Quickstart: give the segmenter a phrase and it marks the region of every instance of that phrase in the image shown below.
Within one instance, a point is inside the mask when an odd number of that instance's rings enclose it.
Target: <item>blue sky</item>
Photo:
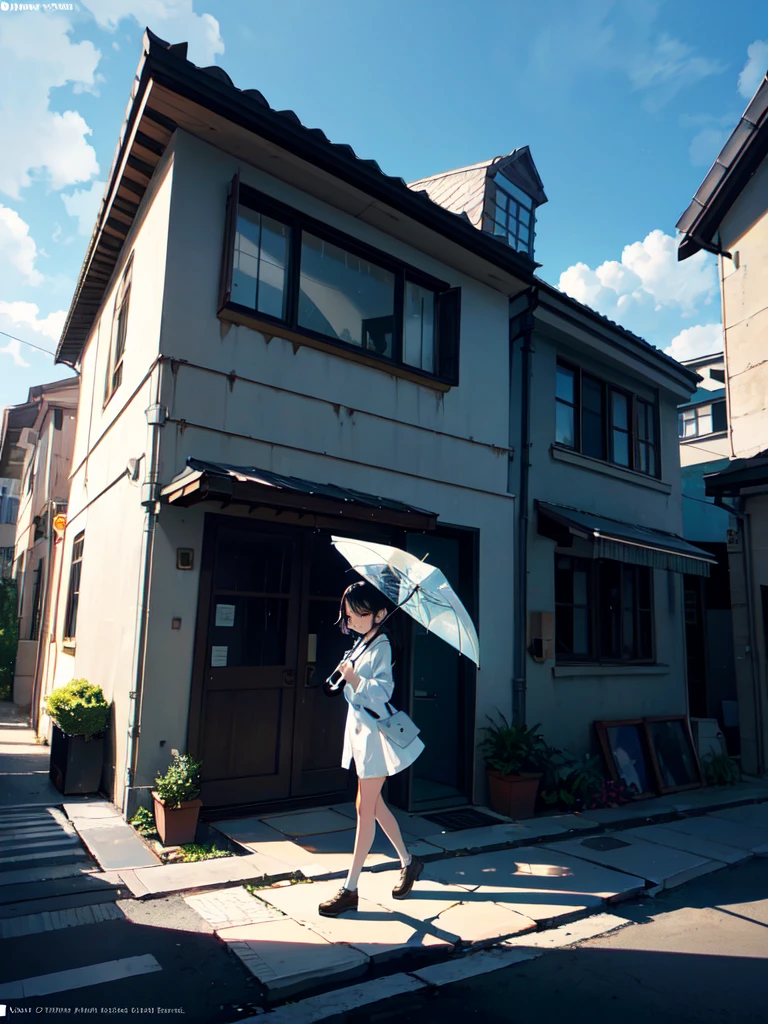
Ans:
[[[721,348],[719,299],[715,258],[703,254],[677,265],[675,225],[768,68],[768,10],[763,0],[746,0],[726,8],[712,0],[551,0],[546,4],[488,0],[324,0],[79,0],[73,11],[0,11],[0,332],[0,406],[24,401],[29,386],[70,375],[68,368],[8,335],[52,351],[57,343],[91,233],[136,71],[145,25],[170,42],[189,41],[189,59],[202,66],[220,64],[240,88],[258,88],[275,109],[294,109],[302,120],[408,181],[529,146],[550,200],[539,212],[535,253],[542,277],[681,359]]]

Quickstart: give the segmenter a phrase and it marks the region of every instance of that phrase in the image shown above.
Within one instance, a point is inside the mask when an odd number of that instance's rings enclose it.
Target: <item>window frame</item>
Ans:
[[[721,398],[713,401],[690,405],[678,412],[678,437],[680,441],[687,441],[697,438],[702,438],[727,431],[727,404],[725,399]],[[692,434],[685,435],[682,431],[685,413],[694,413],[692,418],[697,430]],[[724,426],[715,428],[715,406],[723,409]],[[699,431],[699,422],[707,414],[710,419],[712,429],[705,432]]]
[[[570,571],[587,571],[587,616],[589,643],[589,652],[583,655],[575,654],[559,655],[557,649],[557,616],[559,607],[572,608],[584,606],[555,600],[555,663],[560,666],[571,665],[615,666],[656,664],[657,646],[657,635],[654,596],[654,579],[652,567],[632,564],[610,559],[591,559],[555,551],[555,572],[559,571],[556,560],[568,558],[572,564]],[[619,625],[619,652],[624,650],[624,581],[629,574],[632,581],[633,599],[633,622],[634,652],[632,657],[612,657],[603,654],[603,633],[602,620],[605,609],[600,600],[602,590],[607,584],[603,573],[613,570],[614,566],[619,568],[619,608],[617,612]],[[639,645],[641,617],[648,614],[650,622],[650,653],[647,658],[635,655]],[[646,573],[649,598],[649,608],[640,607],[641,572]]]
[[[132,279],[134,259],[134,252],[131,252],[121,276],[116,295],[111,328],[109,353],[105,383],[105,393],[103,407],[107,405],[122,383],[124,357],[126,348],[128,315],[130,310],[130,300],[132,289]]]
[[[500,174],[493,179],[495,188],[492,198],[493,206],[493,214],[490,219],[494,229],[492,232],[496,237],[500,237],[495,230],[496,225],[504,229],[504,238],[510,246],[516,251],[533,258],[534,246],[536,205],[532,197],[528,196],[530,207],[526,207],[510,189],[515,188],[523,195],[528,195],[523,189]],[[498,191],[505,196],[507,208],[501,211],[504,215],[503,219],[499,219]],[[530,237],[527,243],[522,242],[519,233],[520,227],[526,228]],[[528,225],[524,224],[520,215],[520,211],[525,211],[529,214]],[[510,233],[510,221],[515,223],[515,231]],[[514,217],[511,216],[513,203],[516,210]]]
[[[558,357],[556,361],[556,371],[562,368],[574,375],[574,446],[569,445],[555,438],[556,445],[608,464],[655,479],[661,479],[661,466],[659,416],[659,401],[642,397],[587,370],[565,358]],[[583,452],[583,381],[586,377],[602,386],[603,418],[603,447],[606,455],[602,458]],[[638,429],[639,423],[638,419],[639,411],[644,405],[651,409],[654,439],[650,447],[654,454],[654,473],[647,472],[640,468],[640,444],[647,445],[646,440],[639,438]],[[627,431],[614,425],[613,414],[614,394],[627,400]],[[628,435],[628,465],[615,459],[614,437],[616,429]],[[555,401],[564,404],[558,397],[555,388]]]
[[[75,642],[76,634],[77,617],[79,606],[79,597],[81,589],[82,567],[84,544],[84,530],[74,537],[70,566],[67,601],[65,617],[63,642],[70,645]],[[76,566],[77,568],[77,580],[75,581]],[[80,545],[78,553],[78,544]]]
[[[460,319],[460,290],[422,270],[292,207],[241,182],[236,174],[229,195],[220,286],[218,316],[244,323],[258,330],[265,327],[300,343],[305,338],[383,368],[392,368],[414,376],[426,383],[435,382],[453,386],[458,385],[458,334],[452,321]],[[304,231],[394,275],[392,357],[301,326],[298,321],[301,271],[302,238]],[[238,206],[281,222],[290,231],[285,273],[285,320],[232,301],[232,289],[235,235],[237,231]],[[406,281],[435,293],[434,352],[434,373],[403,361]]]

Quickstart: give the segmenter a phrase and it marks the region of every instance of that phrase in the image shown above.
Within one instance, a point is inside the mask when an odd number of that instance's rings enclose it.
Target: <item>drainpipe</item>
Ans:
[[[140,732],[142,694],[146,668],[147,637],[150,608],[149,596],[156,524],[159,513],[159,498],[158,465],[160,430],[167,417],[167,410],[159,403],[162,377],[162,362],[159,362],[155,400],[145,411],[148,425],[146,475],[142,490],[142,504],[146,511],[143,536],[143,560],[140,603],[135,658],[136,672],[134,689],[129,692],[130,706],[127,736],[126,765],[122,812],[127,821],[130,790],[135,782],[138,753],[138,739]]]
[[[526,667],[527,579],[527,554],[530,453],[530,392],[533,345],[534,312],[538,304],[538,289],[532,288],[526,293],[527,307],[519,318],[510,321],[510,375],[512,371],[512,344],[522,336],[520,463],[518,502],[516,620],[515,670],[513,681],[513,722],[526,723]]]
[[[726,504],[720,495],[713,498],[716,506],[737,517],[743,525],[743,535],[742,554],[744,565],[750,656],[753,684],[754,711],[757,734],[757,775],[761,777],[765,769],[763,721],[759,667],[756,652],[754,613],[755,615],[752,568],[752,543],[750,514]],[[744,498],[739,500],[743,508]]]
[[[41,615],[31,698],[32,708],[32,720],[33,730],[37,730],[40,718],[39,707],[41,688],[41,682],[38,677],[41,663],[41,651],[46,639],[50,634],[50,619],[48,623],[48,631],[45,630],[47,606],[51,573],[51,566],[54,504],[51,497],[51,475],[54,434],[54,420],[50,417],[48,429],[48,449],[46,457],[45,485],[47,492],[47,498],[43,514],[47,514],[47,539],[45,571],[41,601]]]

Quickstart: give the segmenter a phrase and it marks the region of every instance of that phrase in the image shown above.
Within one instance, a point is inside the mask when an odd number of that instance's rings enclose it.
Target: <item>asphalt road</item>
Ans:
[[[762,1024],[768,1023],[768,858],[725,869],[658,896],[618,905],[613,912],[634,924],[570,949],[543,953],[542,957],[432,991],[393,999],[347,1015],[328,1018],[324,1024],[447,1024],[477,1021],[486,1024],[567,1024],[582,1021],[598,1024]]]

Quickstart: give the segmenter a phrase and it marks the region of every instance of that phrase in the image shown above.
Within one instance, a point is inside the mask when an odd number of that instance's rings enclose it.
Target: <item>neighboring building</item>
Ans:
[[[16,526],[19,500],[18,495],[18,479],[7,477],[0,477],[0,578],[11,578],[13,570]]]
[[[51,607],[55,609],[54,566],[59,548],[52,523],[55,514],[66,513],[78,397],[78,378],[71,378],[29,388],[27,403],[6,408],[0,440],[0,477],[9,477],[19,483],[18,517],[15,533],[14,573],[17,582],[19,606],[19,642],[13,688],[13,702],[22,707],[31,707],[36,725],[38,708],[42,695],[40,685],[52,639]]]
[[[768,703],[766,661],[768,650],[768,395],[768,308],[765,301],[768,273],[768,77],[762,81],[745,112],[677,226],[682,233],[678,256],[682,261],[702,249],[718,254],[724,334],[724,392],[727,408],[728,465],[705,477],[706,493],[735,517],[729,537],[731,595],[742,761],[746,772],[765,773],[768,742]]]
[[[690,401],[679,406],[679,428],[683,499],[683,536],[718,559],[709,577],[685,576],[685,593],[687,673],[690,713],[695,718],[716,719],[725,733],[729,753],[739,754],[738,710],[734,657],[728,550],[728,530],[735,525],[728,512],[717,506],[706,494],[704,476],[728,466],[730,449],[724,381],[725,365],[723,351],[685,361],[684,365],[697,372],[704,379]]]
[[[582,755],[594,748],[593,722],[688,713],[682,578],[706,579],[716,556],[683,541],[682,496],[677,430],[679,403],[689,401],[700,377],[646,342],[537,278],[528,311],[518,299],[511,305],[513,398],[509,491],[518,495],[517,552],[517,634],[520,638],[514,670],[515,708],[530,723],[541,722],[548,741]],[[527,213],[515,212],[517,225],[525,218],[526,244],[533,245],[535,210],[546,199],[527,147],[508,156],[412,183],[489,233],[497,233],[499,195],[504,193],[505,215],[522,187],[532,196]],[[510,245],[520,248],[520,226],[507,236]]]
[[[55,631],[58,653],[45,689],[79,675],[101,684],[114,707],[105,783],[112,799],[131,815],[176,747],[203,759],[203,804],[217,810],[327,802],[346,797],[355,778],[339,767],[345,705],[325,698],[319,687],[350,643],[335,626],[342,590],[355,578],[329,541],[334,533],[394,544],[440,565],[479,627],[482,670],[406,618],[406,650],[395,670],[398,703],[416,716],[427,748],[413,768],[390,782],[399,805],[423,810],[485,799],[485,780],[477,733],[496,709],[525,715],[527,657],[514,637],[526,605],[516,603],[516,493],[535,526],[535,499],[581,507],[539,506],[539,517],[565,548],[533,535],[529,563],[534,609],[558,613],[559,665],[534,664],[528,694],[528,720],[543,719],[548,738],[587,750],[593,718],[685,711],[681,589],[673,582],[683,565],[707,572],[710,556],[683,543],[675,408],[694,391],[697,375],[535,278],[531,256],[537,191],[527,209],[515,191],[538,178],[526,149],[502,166],[488,223],[503,225],[503,238],[408,187],[286,112],[274,112],[256,90],[238,91],[221,68],[198,69],[186,60],[186,45],[168,46],[150,32],[95,229],[56,356],[80,372],[82,384],[63,562],[62,594]],[[521,337],[529,366],[531,319],[517,310],[535,302],[535,403],[529,444],[520,423],[528,375],[514,349]],[[616,584],[626,596],[620,621],[606,614]],[[567,431],[582,406],[591,428],[583,435]],[[599,625],[599,641],[580,627],[585,615]],[[523,455],[532,458],[535,486],[528,487]]]

